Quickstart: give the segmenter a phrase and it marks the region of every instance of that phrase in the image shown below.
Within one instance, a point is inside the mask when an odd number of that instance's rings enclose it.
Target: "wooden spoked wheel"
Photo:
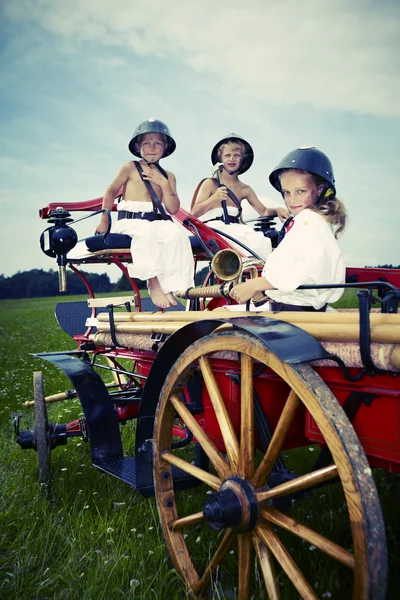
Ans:
[[[42,372],[34,372],[34,402],[35,420],[34,435],[37,453],[38,453],[39,475],[39,480],[41,484],[48,484],[50,480],[50,467],[51,445],[48,434],[48,422],[47,409],[45,401],[44,389]]]
[[[165,540],[177,571],[195,598],[213,596],[212,588],[219,590],[217,597],[236,597],[240,599],[294,597],[295,591],[303,598],[318,598],[328,589],[319,587],[318,569],[322,569],[344,598],[384,598],[386,581],[386,551],[384,527],[377,492],[368,463],[353,428],[330,390],[308,364],[290,366],[282,362],[257,339],[245,333],[236,331],[210,335],[191,345],[173,365],[162,387],[155,423],[154,479],[158,509]],[[271,487],[266,483],[288,441],[288,435],[296,419],[305,419],[306,408],[318,426],[333,457],[326,467],[315,470],[307,467],[295,478]],[[266,376],[278,380],[286,391],[281,410],[266,452],[257,450],[254,413],[256,381],[263,369]],[[214,370],[214,352],[232,351],[241,363],[232,361],[239,373],[240,417],[235,425],[236,404],[228,399]],[[189,429],[210,460],[210,472],[200,468],[172,446],[176,418]],[[198,416],[191,415],[185,400],[184,386],[195,370],[200,370],[204,383],[203,403],[206,409]],[[203,482],[191,493],[173,491],[172,465]],[[340,504],[323,519],[325,496],[332,493],[341,497]],[[317,493],[317,526],[301,505],[306,505]],[[334,519],[336,512],[344,512],[346,536],[336,530]],[[288,511],[281,509],[278,500],[297,495]],[[207,424],[218,422],[218,435]],[[332,536],[325,534],[326,521],[332,522],[328,528]],[[279,402],[272,394],[267,402]],[[283,453],[300,452],[297,448]]]

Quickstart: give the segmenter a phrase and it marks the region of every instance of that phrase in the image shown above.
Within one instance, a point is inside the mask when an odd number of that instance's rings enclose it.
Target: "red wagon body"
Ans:
[[[93,465],[130,483],[146,496],[156,493],[158,508],[166,542],[176,568],[195,598],[205,597],[236,539],[238,551],[237,578],[238,598],[251,598],[252,556],[256,558],[268,596],[280,598],[274,561],[278,562],[300,595],[307,599],[317,595],[276,533],[277,526],[314,545],[352,574],[350,586],[354,598],[384,598],[386,573],[385,537],[378,497],[369,467],[383,468],[390,473],[400,473],[400,429],[399,340],[391,342],[392,367],[376,366],[371,353],[370,321],[360,309],[360,365],[347,364],[308,333],[308,329],[274,315],[228,317],[222,313],[190,322],[194,310],[205,304],[193,301],[187,306],[188,323],[171,313],[168,319],[135,320],[135,315],[141,315],[142,301],[135,281],[131,280],[131,300],[124,303],[137,311],[122,317],[116,306],[94,301],[94,293],[80,271],[81,264],[115,263],[126,276],[130,255],[129,248],[105,248],[70,260],[66,254],[58,261],[61,269],[68,265],[85,283],[91,301],[81,320],[81,327],[69,332],[78,343],[78,352],[41,355],[61,368],[69,376],[82,403],[85,419],[63,427],[48,425],[39,381],[35,399],[44,421],[29,432],[19,432],[22,447],[37,447],[42,472],[47,478],[49,451],[72,435],[90,437]],[[349,512],[349,537],[343,546],[285,514],[292,503],[333,482],[340,486]],[[377,289],[385,312],[396,316],[400,284],[400,269],[347,269],[347,283],[370,291]],[[194,236],[193,247],[195,263],[210,260],[217,251],[231,248],[229,241],[181,209],[176,217]],[[199,512],[182,513],[175,492],[200,483],[207,487]],[[285,455],[298,448],[311,449],[316,458],[312,467],[295,473],[284,465]],[[211,534],[209,557],[196,559],[196,545],[187,540],[190,528],[203,524]],[[135,457],[124,457],[119,430],[121,423],[137,418]],[[117,391],[108,393],[95,367],[111,369]],[[68,211],[101,209],[101,199],[68,205]],[[136,333],[129,343],[122,333],[127,322]],[[53,217],[56,204],[41,209],[41,218]],[[109,311],[107,317],[98,317],[104,307]],[[106,358],[107,366],[100,366],[100,357]],[[166,340],[161,325],[168,326]],[[221,301],[213,299],[212,308]]]

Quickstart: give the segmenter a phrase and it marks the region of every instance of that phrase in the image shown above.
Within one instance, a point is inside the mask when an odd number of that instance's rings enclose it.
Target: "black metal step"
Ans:
[[[114,476],[119,479],[127,483],[139,491],[143,496],[148,497],[155,495],[153,481],[149,482],[149,485],[137,488],[136,479],[136,457],[123,457],[123,458],[105,462],[97,463],[93,463],[93,466],[104,472]],[[185,490],[196,486],[202,483],[197,479],[174,466],[172,466],[172,473],[175,491]]]

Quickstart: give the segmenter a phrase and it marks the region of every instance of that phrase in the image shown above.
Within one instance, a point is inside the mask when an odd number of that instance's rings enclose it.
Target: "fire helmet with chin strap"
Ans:
[[[319,199],[327,199],[336,196],[335,182],[332,165],[328,157],[322,152],[314,147],[308,146],[304,146],[295,149],[285,156],[270,174],[269,180],[273,187],[282,193],[279,177],[283,170],[292,169],[306,171],[323,179],[326,183],[324,190],[321,193]]]
[[[248,170],[252,164],[254,159],[254,153],[252,148],[250,144],[244,139],[241,136],[234,133],[230,133],[219,141],[214,147],[211,154],[211,160],[213,165],[221,161],[218,156],[218,151],[223,144],[233,143],[238,142],[244,145],[245,149],[241,162],[239,169],[235,172],[238,174],[241,174]]]
[[[151,116],[137,127],[129,144],[129,149],[132,154],[140,158],[142,157],[136,145],[140,142],[140,136],[141,136],[147,133],[154,133],[163,135],[165,137],[166,145],[162,158],[170,155],[175,151],[176,147],[175,141],[172,137],[168,128],[164,123]]]

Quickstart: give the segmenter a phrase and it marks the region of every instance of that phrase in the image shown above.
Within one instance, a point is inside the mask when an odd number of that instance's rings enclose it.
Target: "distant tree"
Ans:
[[[195,280],[195,285],[198,286],[202,285],[209,271],[209,267],[205,267],[196,273]]]
[[[127,278],[123,274],[118,280],[113,289],[114,292],[127,291],[132,291],[131,285],[130,284]],[[139,279],[135,279],[135,281],[139,289],[145,289],[146,287],[146,281],[141,280]]]
[[[43,270],[35,269],[25,272],[19,272],[11,277],[0,276],[0,299],[4,299],[55,296],[61,294],[59,287],[58,273],[52,270],[47,272]],[[112,291],[113,287],[107,274],[82,273],[95,293],[104,293]],[[85,286],[79,277],[74,273],[67,271],[67,293],[72,295],[75,294],[82,294],[87,291]]]
[[[364,268],[379,268],[396,269],[400,269],[400,265],[396,266],[386,264],[384,265],[373,265],[375,266],[368,265]]]

